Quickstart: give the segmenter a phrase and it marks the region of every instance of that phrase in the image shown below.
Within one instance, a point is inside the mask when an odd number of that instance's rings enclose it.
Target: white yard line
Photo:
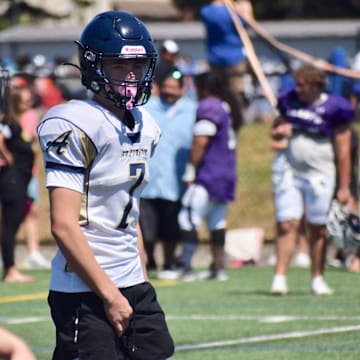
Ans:
[[[207,349],[239,345],[244,344],[248,344],[295,338],[300,338],[317,335],[331,334],[338,333],[356,331],[360,331],[360,325],[350,325],[348,326],[344,326],[328,328],[323,328],[315,330],[298,331],[276,334],[270,334],[241,338],[216,341],[194,344],[176,346],[176,351],[183,351]],[[220,320],[224,321],[233,320],[253,320],[261,322],[275,322],[305,320],[327,321],[331,320],[336,321],[360,320],[360,316],[318,316],[314,317],[304,316],[288,316],[286,315],[278,316],[229,315],[225,316],[203,315],[179,316],[173,315],[168,315],[167,320],[196,320],[200,321],[205,320]],[[46,316],[32,316],[34,317],[10,318],[0,317],[0,323],[11,324],[20,324],[50,321],[50,317]]]
[[[1,317],[0,319],[0,323],[11,324],[20,324],[33,323],[38,322],[49,321],[51,320],[50,316],[31,316],[33,317],[29,317],[9,318],[5,318]]]
[[[176,347],[176,351],[196,350],[238,345],[241,344],[246,344],[262,342],[266,342],[276,340],[280,340],[294,338],[299,338],[316,335],[320,335],[345,332],[356,331],[360,331],[360,325],[353,325],[349,326],[346,326],[306,331],[298,331],[285,333],[275,334],[270,334],[251,337],[241,338],[230,340],[215,341],[211,342],[188,345],[181,345]]]
[[[216,315],[198,314],[196,315],[166,315],[167,320],[180,320],[184,321],[189,320],[194,321],[217,321],[248,320],[257,321],[263,323],[276,323],[290,321],[305,321],[309,320],[316,321],[348,321],[346,320],[356,321],[360,320],[360,316],[349,315],[351,316],[332,316],[328,315],[320,316],[305,316],[283,315],[268,316],[248,315],[228,314],[230,315]]]
[[[358,316],[350,315],[352,316],[303,316],[283,315],[269,316],[247,315],[239,315],[235,314],[223,315],[216,315],[199,314],[195,315],[166,315],[167,320],[180,321],[233,321],[244,320],[257,321],[263,323],[274,323],[296,321],[309,321],[307,320],[316,321],[360,321],[360,315]],[[13,324],[18,324],[36,322],[49,321],[51,320],[50,316],[32,316],[30,317],[0,317],[0,323]]]

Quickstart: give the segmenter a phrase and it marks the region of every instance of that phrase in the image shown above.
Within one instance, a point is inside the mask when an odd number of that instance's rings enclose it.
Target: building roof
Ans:
[[[333,37],[356,36],[360,31],[360,25],[358,20],[346,19],[348,20],[308,20],[286,21],[273,21],[259,22],[260,26],[267,32],[273,36],[280,38],[323,37]],[[34,42],[35,41],[43,42],[66,41],[71,41],[79,38],[83,27],[77,26],[72,26],[28,25],[18,25],[0,32],[0,43]],[[163,40],[168,38],[175,39],[202,39],[205,35],[204,28],[200,22],[153,22],[146,23],[154,39],[159,40]]]
[[[179,17],[179,11],[175,7],[171,0],[122,0],[115,0],[114,3],[119,9],[130,12],[141,18],[168,19],[173,18],[175,19]]]
[[[81,18],[90,19],[97,13],[112,8],[131,12],[139,17],[157,19],[178,19],[180,15],[180,11],[175,6],[172,0],[103,0],[95,2],[95,1],[89,6],[82,8],[78,7],[76,12],[74,8],[74,3],[70,0],[25,0],[22,1],[30,7],[40,8],[49,13],[53,13],[56,8],[56,15],[66,15],[67,21],[77,21]],[[15,5],[5,1],[0,1],[0,14],[3,15],[8,8]]]

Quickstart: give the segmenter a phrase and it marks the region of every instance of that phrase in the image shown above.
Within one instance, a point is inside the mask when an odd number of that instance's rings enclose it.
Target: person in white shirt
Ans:
[[[45,114],[38,127],[38,132],[46,169],[46,185],[49,190],[51,229],[59,249],[52,262],[52,274],[48,300],[56,330],[56,345],[52,359],[60,360],[87,359],[148,359],[159,360],[169,358],[174,353],[174,344],[166,324],[164,313],[157,301],[155,292],[148,280],[146,272],[142,238],[138,222],[138,200],[142,189],[148,180],[149,160],[160,137],[160,130],[150,115],[137,107],[146,103],[150,96],[156,57],[156,53],[151,36],[143,23],[132,14],[120,11],[109,11],[96,15],[85,28],[78,43],[80,70],[82,83],[94,96],[88,100],[72,100],[68,103],[56,106]]]

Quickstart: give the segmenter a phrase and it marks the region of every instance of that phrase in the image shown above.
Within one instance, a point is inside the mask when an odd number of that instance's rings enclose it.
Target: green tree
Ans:
[[[255,17],[259,20],[270,20],[301,19],[347,18],[360,18],[360,0],[316,0],[275,0],[271,1],[265,0],[252,0]],[[211,2],[211,0],[172,0],[175,6],[180,10],[192,8],[195,15],[197,17],[201,6]]]
[[[30,5],[25,1],[9,0],[5,0],[8,4],[4,13],[1,18],[0,27],[3,28],[20,23],[24,24],[31,23],[36,23],[40,22],[43,18],[61,19],[63,17],[51,12],[46,11],[44,8]]]
[[[70,13],[62,15],[58,15],[56,12],[48,11],[43,7],[39,7],[33,6],[29,4],[24,0],[0,0],[7,3],[7,6],[5,6],[5,11],[0,18],[0,30],[13,25],[20,24],[34,24],[39,23],[45,19],[60,20],[68,17],[72,14]],[[79,11],[86,7],[90,6],[94,4],[95,0],[72,0],[73,7]]]
[[[190,10],[193,14],[194,18],[198,18],[199,15],[199,11],[201,7],[211,2],[211,0],[173,0],[174,5],[181,11],[185,12]]]

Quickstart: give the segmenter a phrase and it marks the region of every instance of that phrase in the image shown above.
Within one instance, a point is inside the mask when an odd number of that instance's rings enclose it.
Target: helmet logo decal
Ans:
[[[97,58],[96,54],[93,52],[89,50],[86,50],[84,53],[84,58],[90,62],[95,62]]]
[[[146,54],[146,50],[145,50],[144,46],[139,45],[135,46],[131,45],[126,45],[122,47],[120,54],[124,55],[125,54]]]

